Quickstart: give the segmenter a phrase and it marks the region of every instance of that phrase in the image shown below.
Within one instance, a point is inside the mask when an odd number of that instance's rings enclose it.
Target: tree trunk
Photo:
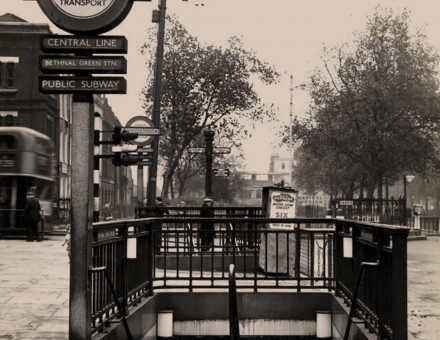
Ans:
[[[364,197],[365,181],[365,180],[364,176],[362,176],[360,184],[359,193],[359,199],[363,199]]]
[[[179,197],[183,196],[185,187],[185,181],[183,181],[180,177],[179,180],[179,187],[178,191]]]
[[[383,176],[384,175],[380,174],[378,176],[378,199],[383,199]]]
[[[368,199],[372,199],[373,198],[376,184],[376,180],[375,180],[374,176],[371,176],[368,181],[367,188],[367,197]]]
[[[170,189],[171,197],[174,201],[175,196],[174,193],[174,182],[172,179],[170,183]]]
[[[388,176],[385,176],[385,196],[386,200],[389,200],[389,180]]]

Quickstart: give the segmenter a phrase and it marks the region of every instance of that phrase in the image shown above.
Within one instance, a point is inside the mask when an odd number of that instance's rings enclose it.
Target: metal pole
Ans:
[[[100,136],[102,128],[102,119],[101,115],[96,111],[94,114],[94,180],[93,178],[94,186],[94,190],[93,194],[94,198],[94,203],[93,222],[99,222],[100,200],[100,188],[101,168],[102,161],[98,156],[102,154],[102,148],[100,144]]]
[[[294,91],[293,84],[293,77],[291,74],[290,79],[290,111],[289,118],[290,116],[289,143],[289,159],[290,165],[289,167],[290,185],[293,189],[293,163],[292,142],[292,134],[293,114],[293,89]]]
[[[138,212],[143,205],[144,185],[143,167],[142,165],[138,165],[137,172],[137,204]],[[142,154],[143,153],[138,153],[139,159]]]
[[[154,92],[153,113],[152,120],[155,127],[160,126],[160,114],[162,90],[162,77],[163,65],[164,43],[165,28],[166,8],[166,0],[160,0],[159,5],[160,17],[158,31],[158,40],[156,62]],[[158,136],[153,139],[152,148],[153,146],[153,163],[149,170],[148,177],[148,206],[154,206],[156,194],[157,176],[159,142],[159,138]]]
[[[403,212],[403,220],[404,218],[403,225],[406,226],[407,226],[407,186],[406,188],[407,184],[406,178],[405,174],[403,178],[404,186],[404,192],[403,203],[404,207]]]
[[[215,132],[209,129],[203,132],[205,140],[206,147],[205,148],[206,170],[205,179],[205,196],[207,197],[211,197],[212,195],[212,174],[213,152],[213,141]]]
[[[72,199],[71,255],[70,274],[69,333],[69,340],[87,340],[91,338],[91,310],[90,305],[91,287],[89,278],[88,267],[91,262],[91,230],[93,217],[93,151],[94,147],[93,136],[93,98],[91,94],[85,95],[74,95],[73,99],[72,150],[71,154],[72,162],[72,189],[71,193]]]

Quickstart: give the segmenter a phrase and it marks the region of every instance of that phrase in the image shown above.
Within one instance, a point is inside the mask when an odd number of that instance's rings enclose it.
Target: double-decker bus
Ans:
[[[11,234],[24,234],[26,230],[26,226],[23,217],[23,211],[26,199],[26,192],[30,191],[34,192],[35,196],[39,201],[41,206],[44,219],[52,215],[52,203],[55,197],[54,164],[53,143],[49,137],[34,130],[22,127],[0,127],[0,235]]]

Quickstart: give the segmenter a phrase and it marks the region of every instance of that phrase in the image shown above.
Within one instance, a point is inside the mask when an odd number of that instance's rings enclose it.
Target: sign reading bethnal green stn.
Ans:
[[[132,6],[134,0],[37,0],[40,7],[48,18],[56,25],[65,31],[77,34],[98,34],[106,32],[117,26],[128,14]]]

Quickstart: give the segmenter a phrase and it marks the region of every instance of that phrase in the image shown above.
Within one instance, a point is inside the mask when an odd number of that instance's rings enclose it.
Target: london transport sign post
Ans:
[[[127,53],[127,38],[119,36],[93,37],[84,36],[46,35],[41,37],[40,43],[40,47],[43,51],[53,53],[59,52],[64,53]],[[69,73],[73,74],[96,73],[126,73],[126,61],[124,57],[104,56],[95,57],[93,56],[75,56],[71,57],[63,56],[40,56],[40,70],[45,73]],[[39,77],[39,88],[42,93],[62,94],[63,93],[87,93],[126,94],[126,83],[124,78],[120,77]]]
[[[70,266],[69,319],[69,340],[91,340],[91,284],[90,267],[92,263],[92,242],[91,225],[94,199],[90,184],[94,179],[93,162],[93,110],[94,106],[92,93],[125,93],[126,89],[125,79],[121,77],[88,77],[94,73],[125,73],[124,67],[120,66],[121,58],[105,61],[100,57],[93,57],[92,53],[127,53],[127,43],[125,37],[97,36],[114,28],[125,19],[136,0],[37,0],[38,5],[49,19],[61,29],[78,36],[46,36],[42,38],[40,47],[44,52],[55,53],[77,53],[70,65],[61,56],[43,57],[40,71],[57,73],[56,63],[59,67],[59,74],[74,74],[80,77],[40,77],[39,82],[41,93],[62,93],[73,94],[72,157],[72,211],[71,246],[72,258]],[[126,330],[128,339],[133,339],[127,325]],[[126,321],[123,317],[124,327]]]
[[[125,130],[131,133],[138,133],[139,137],[131,142],[140,146],[145,146],[149,144],[153,141],[154,136],[160,135],[160,129],[154,126],[153,122],[149,118],[142,116],[135,116],[128,121],[126,125]]]

